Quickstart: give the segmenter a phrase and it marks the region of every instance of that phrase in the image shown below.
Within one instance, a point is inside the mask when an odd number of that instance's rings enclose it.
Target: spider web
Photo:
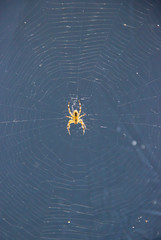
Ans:
[[[13,16],[9,9],[14,7],[7,3],[4,13],[12,16],[10,20],[0,26],[1,38],[1,91],[0,105],[1,111],[0,117],[1,139],[0,151],[1,159],[1,201],[1,213],[0,217],[1,233],[1,239],[84,239],[100,240],[109,239],[161,239],[161,192],[160,188],[161,176],[161,109],[161,71],[160,67],[161,53],[161,6],[159,1],[142,0],[130,1],[119,0],[97,1],[59,1],[43,0],[41,1],[22,1],[21,5],[17,5],[20,12]],[[67,105],[69,100],[71,106],[71,110],[78,109],[78,99],[82,105],[82,112],[87,114],[83,119],[87,127],[85,135],[83,135],[81,125],[71,125],[71,137],[66,130],[68,110]],[[2,17],[2,23],[7,19]]]

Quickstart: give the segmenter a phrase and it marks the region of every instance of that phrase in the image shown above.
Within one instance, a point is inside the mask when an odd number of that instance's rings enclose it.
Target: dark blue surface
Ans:
[[[0,207],[0,240],[36,240],[40,239],[49,240],[73,240],[161,240],[161,59],[161,1],[141,0],[132,1],[120,0],[56,1],[52,0],[28,1],[6,1],[0,4],[0,74],[1,78],[0,97]],[[67,105],[70,100],[71,110],[78,108],[78,98],[82,104],[82,113],[88,114],[83,118],[87,128],[84,136],[80,125],[71,125],[71,137],[66,130],[68,119],[64,116],[69,115]]]

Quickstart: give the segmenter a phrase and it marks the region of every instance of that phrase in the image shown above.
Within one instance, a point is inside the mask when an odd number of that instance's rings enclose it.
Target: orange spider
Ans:
[[[67,128],[69,135],[71,135],[70,130],[70,126],[72,123],[76,124],[80,123],[82,127],[83,131],[83,135],[84,135],[86,127],[86,126],[81,118],[86,115],[86,113],[82,115],[80,115],[81,113],[81,104],[79,100],[78,99],[79,105],[79,112],[76,110],[72,111],[74,112],[72,114],[70,108],[70,104],[68,101],[68,108],[69,114],[72,116],[67,116],[65,117],[72,119],[68,121]]]

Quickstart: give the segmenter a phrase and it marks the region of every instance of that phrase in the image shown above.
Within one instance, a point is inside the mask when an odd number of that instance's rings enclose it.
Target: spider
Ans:
[[[83,131],[83,135],[84,135],[86,127],[86,126],[81,118],[86,115],[86,113],[82,115],[80,115],[81,113],[81,104],[79,100],[78,99],[79,105],[79,112],[76,110],[73,111],[73,113],[71,113],[70,106],[70,102],[68,102],[68,108],[69,114],[72,116],[67,116],[65,117],[72,119],[68,121],[67,128],[69,135],[71,135],[70,130],[70,126],[72,123],[76,124],[80,123],[82,127]]]

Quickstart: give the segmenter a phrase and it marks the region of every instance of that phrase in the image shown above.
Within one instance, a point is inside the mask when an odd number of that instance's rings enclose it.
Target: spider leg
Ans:
[[[81,112],[81,105],[80,100],[78,100],[79,104],[79,116]]]
[[[84,123],[82,119],[80,119],[79,122],[81,124],[83,131],[83,135],[84,135],[86,127],[86,125]]]
[[[70,124],[74,123],[73,120],[69,120],[67,125],[67,129],[70,136],[71,135],[70,130]]]
[[[78,117],[80,118],[86,115],[86,113],[80,116]]]
[[[65,116],[68,118],[72,119],[74,117],[70,116]]]
[[[70,108],[70,102],[68,102],[68,110],[70,115],[72,116],[72,114]]]

